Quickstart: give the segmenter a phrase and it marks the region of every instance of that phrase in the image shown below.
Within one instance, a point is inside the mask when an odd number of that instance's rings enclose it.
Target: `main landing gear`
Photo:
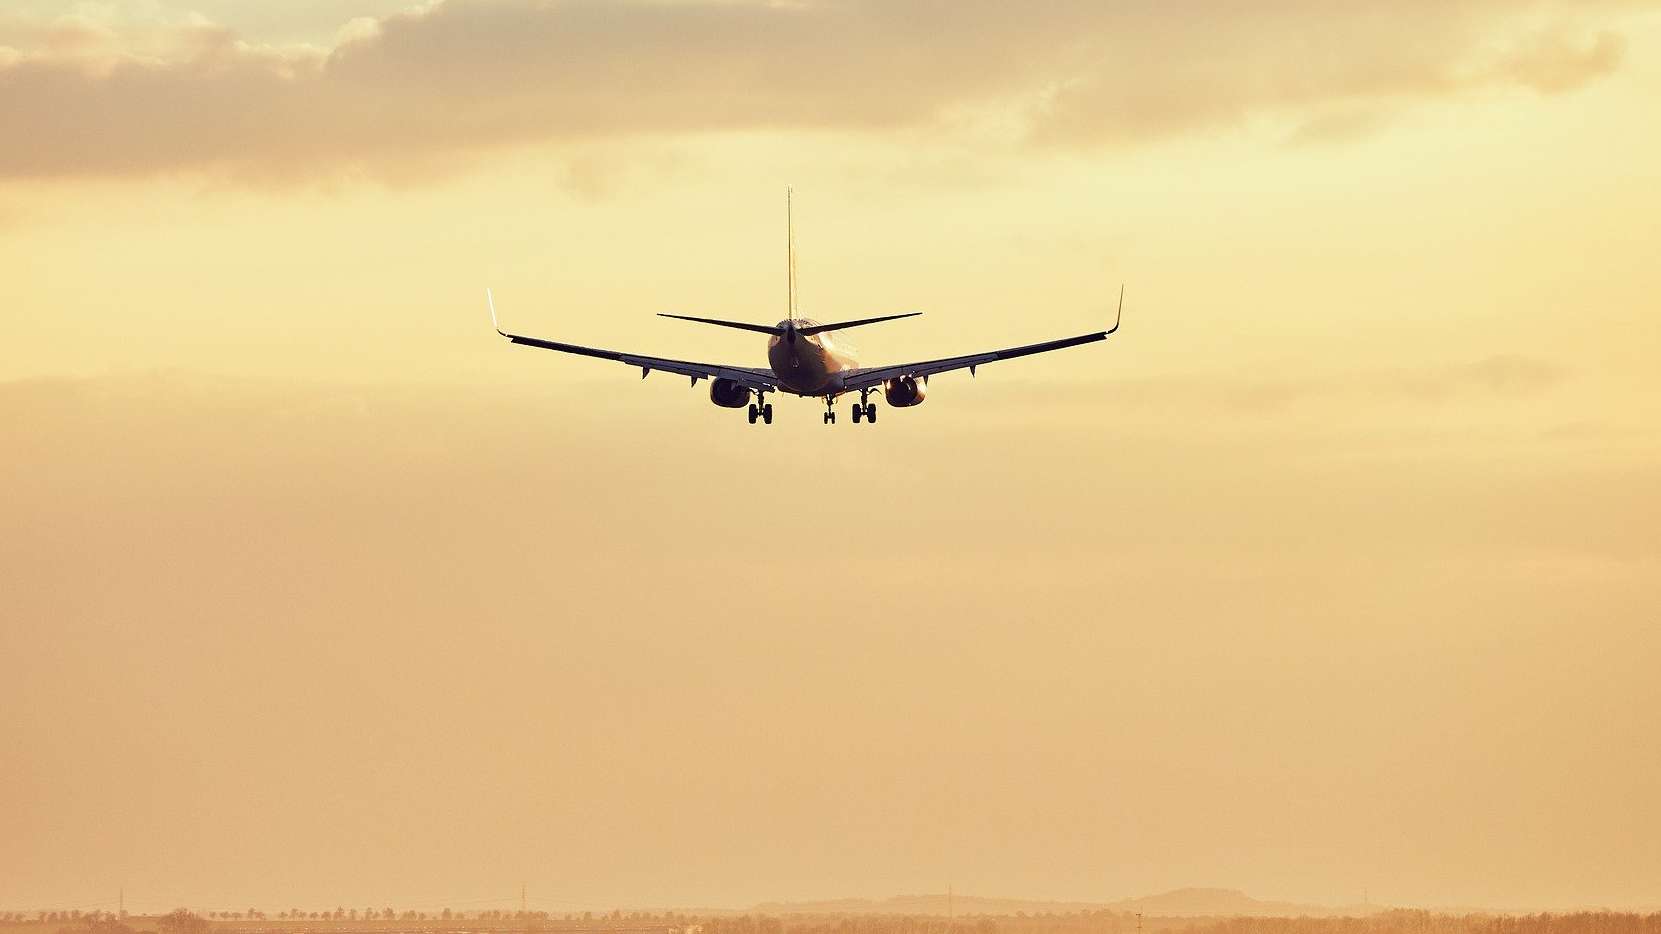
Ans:
[[[758,418],[766,424],[771,424],[773,419],[773,405],[766,402],[764,394],[758,394],[756,403],[750,404],[748,408],[748,420],[750,424],[755,424]]]
[[[877,419],[877,411],[875,403],[868,402],[869,390],[861,390],[861,401],[852,405],[850,410],[853,423],[858,424],[863,420],[869,423],[875,423]],[[827,423],[835,421],[834,412],[827,412]],[[831,405],[831,400],[827,399],[827,408]]]
[[[876,404],[869,401],[870,389],[862,389],[860,393],[860,402],[854,404],[851,408],[853,420],[856,424],[860,422],[862,417],[866,422],[875,424],[877,417]]]

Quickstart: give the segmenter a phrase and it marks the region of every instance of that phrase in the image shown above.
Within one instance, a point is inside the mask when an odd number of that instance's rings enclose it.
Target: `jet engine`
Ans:
[[[886,400],[889,406],[897,408],[916,406],[922,403],[926,395],[926,384],[908,376],[886,380],[883,387]]]
[[[747,387],[734,381],[722,378],[717,378],[711,381],[710,392],[710,399],[715,405],[728,408],[742,408],[750,402],[751,396],[751,390]]]

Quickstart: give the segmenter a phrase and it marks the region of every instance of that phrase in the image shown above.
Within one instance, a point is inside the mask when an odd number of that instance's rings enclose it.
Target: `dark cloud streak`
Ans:
[[[1245,10],[1221,2],[1057,2],[1034,8],[980,0],[855,0],[798,4],[448,1],[422,10],[360,24],[332,49],[261,47],[201,22],[174,28],[162,55],[115,50],[96,28],[36,32],[56,39],[0,54],[0,120],[10,140],[0,151],[0,177],[123,175],[222,167],[254,176],[304,177],[362,167],[388,171],[499,146],[703,132],[815,129],[878,133],[943,127],[965,114],[999,114],[1005,142],[1071,147],[1133,142],[1234,125],[1255,114],[1278,115],[1313,128],[1304,139],[1321,138],[1323,114],[1381,112],[1409,102],[1495,87],[1520,87],[1548,93],[1572,90],[1617,68],[1625,45],[1607,26],[1615,12],[1654,0],[1344,4],[1283,0]]]

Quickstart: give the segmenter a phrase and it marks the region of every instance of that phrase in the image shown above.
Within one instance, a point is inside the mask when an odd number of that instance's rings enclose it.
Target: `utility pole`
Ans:
[[[948,929],[950,931],[955,921],[955,907],[954,896],[955,894],[953,884],[949,882],[948,889]]]
[[[123,918],[125,918],[126,914],[124,906],[124,886],[120,888],[118,897],[119,907],[119,915]]]
[[[521,891],[521,914],[526,914],[526,883],[522,882]]]

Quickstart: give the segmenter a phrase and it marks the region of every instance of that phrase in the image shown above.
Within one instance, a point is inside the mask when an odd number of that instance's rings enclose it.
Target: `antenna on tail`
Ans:
[[[787,316],[792,319],[798,317],[797,269],[793,227],[793,188],[787,185],[787,233],[788,293]]]

